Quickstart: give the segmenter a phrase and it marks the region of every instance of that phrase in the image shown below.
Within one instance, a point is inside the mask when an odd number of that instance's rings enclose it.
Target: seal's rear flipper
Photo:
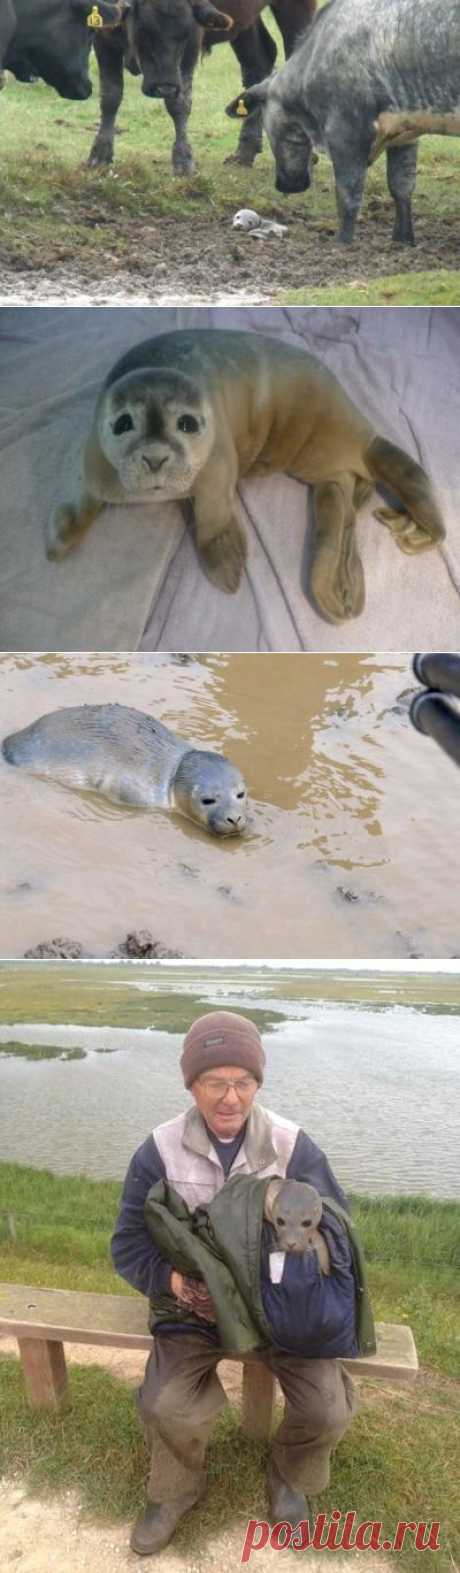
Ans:
[[[345,474],[331,481],[318,484],[313,487],[315,521],[313,535],[310,587],[315,603],[324,616],[332,622],[337,623],[360,614],[364,606],[365,594],[363,569],[356,538],[355,516],[356,485],[354,476]],[[361,482],[357,500],[362,502],[367,483]]]
[[[376,437],[364,454],[365,463],[372,478],[390,486],[406,507],[404,512],[391,508],[378,509],[375,516],[389,527],[397,544],[402,551],[411,554],[435,545],[445,538],[445,529],[429,479],[421,466],[402,450],[385,439]]]

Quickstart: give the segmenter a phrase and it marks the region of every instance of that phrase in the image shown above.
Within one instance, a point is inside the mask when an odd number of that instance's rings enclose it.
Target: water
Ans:
[[[377,1194],[426,1193],[436,1198],[460,1198],[460,1175],[458,1162],[459,1090],[459,1016],[430,1014],[398,1004],[376,1010],[351,1005],[279,999],[259,985],[256,1004],[285,1012],[285,1020],[264,1038],[268,1069],[260,1101],[302,1125],[325,1152],[344,1189]],[[183,1088],[179,1065],[183,1035],[134,1028],[2,1024],[0,1039],[86,1048],[87,1059],[76,1062],[34,1062],[0,1058],[0,1150],[3,1158],[50,1169],[59,1174],[82,1173],[94,1177],[123,1178],[131,1154],[155,1125],[181,1112],[190,1100]],[[225,1003],[250,1012],[255,990],[246,993],[243,978],[239,988],[227,986]]]
[[[178,815],[116,806],[90,793],[72,791],[14,770],[0,757],[0,956],[20,957],[29,948],[60,934],[81,942],[87,955],[108,957],[130,929],[147,928],[166,946],[189,957],[446,957],[458,955],[460,856],[458,833],[458,774],[432,741],[414,732],[398,696],[414,684],[407,656],[218,655],[181,662],[152,655],[6,655],[0,657],[0,736],[59,706],[117,701],[149,711],[190,741],[226,752],[244,772],[250,795],[250,823],[246,837],[220,841]]]

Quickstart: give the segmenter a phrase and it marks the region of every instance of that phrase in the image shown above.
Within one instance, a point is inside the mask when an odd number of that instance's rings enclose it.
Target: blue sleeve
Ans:
[[[120,1209],[111,1242],[112,1261],[117,1272],[135,1288],[148,1297],[170,1292],[171,1266],[156,1247],[146,1227],[144,1217],[144,1205],[148,1191],[155,1182],[166,1177],[166,1170],[155,1143],[153,1136],[149,1136],[131,1159],[123,1187]]]
[[[303,1130],[299,1130],[295,1145],[286,1172],[286,1178],[306,1181],[316,1187],[321,1196],[329,1196],[337,1201],[349,1214],[350,1210],[346,1197],[334,1175],[325,1154]]]

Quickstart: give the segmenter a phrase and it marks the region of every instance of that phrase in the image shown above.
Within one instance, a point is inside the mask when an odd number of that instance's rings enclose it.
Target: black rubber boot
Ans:
[[[286,1483],[278,1471],[273,1461],[270,1466],[268,1480],[271,1524],[283,1522],[288,1522],[294,1528],[301,1522],[307,1521],[311,1528],[313,1521],[313,1516],[311,1505],[305,1496]]]
[[[147,1556],[159,1553],[169,1542],[182,1518],[205,1493],[205,1486],[201,1491],[177,1497],[175,1501],[164,1503],[149,1502],[143,1513],[135,1523],[130,1539],[130,1548],[139,1555]]]

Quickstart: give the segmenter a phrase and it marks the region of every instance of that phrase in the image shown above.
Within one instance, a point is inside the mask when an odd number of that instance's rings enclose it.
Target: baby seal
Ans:
[[[106,503],[140,503],[193,498],[197,549],[204,572],[216,587],[230,593],[238,589],[246,557],[246,540],[236,517],[236,489],[241,476],[282,471],[313,486],[314,518],[309,586],[319,611],[333,623],[359,614],[364,604],[364,578],[355,533],[356,508],[370,495],[374,483],[386,483],[402,502],[404,511],[381,507],[375,516],[388,525],[400,550],[411,554],[435,545],[445,536],[442,519],[427,475],[407,454],[380,435],[328,369],[307,352],[257,333],[201,329],[164,334],[135,346],[116,363],[101,390],[84,456],[85,488],[77,504],[64,503],[54,512],[48,529],[47,550],[49,558],[63,558],[80,540]]]
[[[315,1249],[321,1271],[326,1275],[330,1275],[330,1258],[327,1244],[318,1227],[322,1216],[322,1201],[317,1189],[306,1182],[274,1178],[268,1185],[264,1205],[264,1216],[272,1225],[275,1231],[279,1251],[301,1254]]]
[[[115,802],[147,808],[159,806],[178,810],[213,834],[224,836],[242,834],[246,824],[247,794],[243,777],[228,759],[216,752],[194,748],[148,714],[120,704],[102,704],[63,708],[46,714],[19,732],[9,735],[2,744],[2,752],[7,761],[34,774],[50,778],[64,785],[100,792]]]

